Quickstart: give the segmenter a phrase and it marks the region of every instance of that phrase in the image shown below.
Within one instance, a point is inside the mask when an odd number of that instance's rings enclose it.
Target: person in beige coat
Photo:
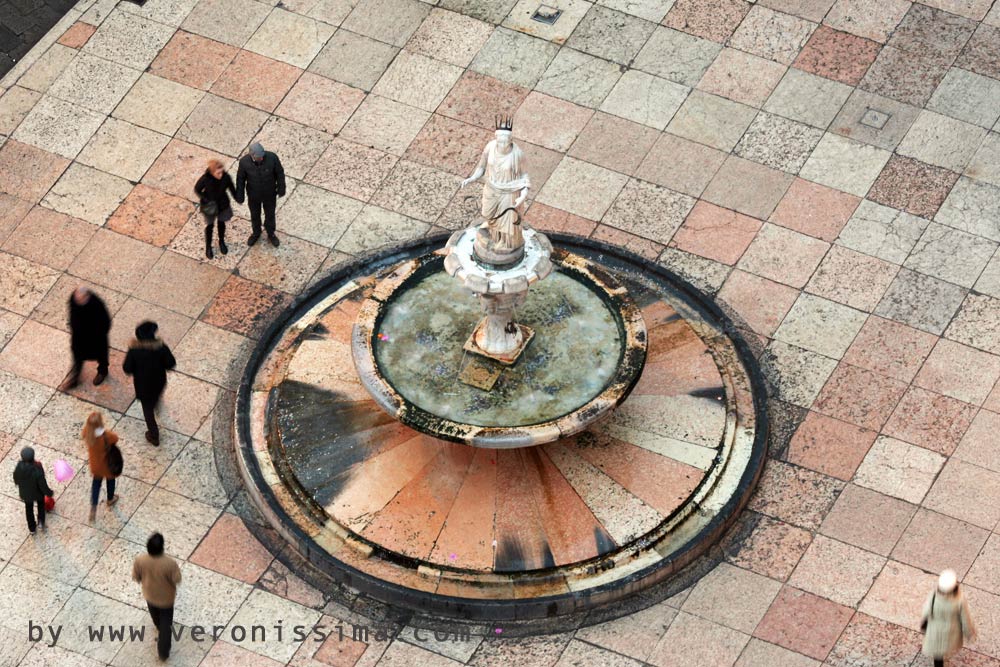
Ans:
[[[965,641],[975,641],[976,631],[970,616],[968,604],[958,586],[956,573],[951,570],[944,570],[940,575],[937,586],[928,598],[923,608],[921,626],[924,633],[922,653],[934,661],[934,667],[944,667],[946,658],[950,657],[961,649]]]
[[[177,589],[181,582],[181,573],[178,565],[174,559],[164,554],[164,539],[161,533],[152,533],[147,542],[147,554],[142,554],[136,557],[133,564],[132,579],[141,584],[144,598],[154,625],[157,630],[157,651],[161,661],[166,661],[170,653],[173,615]]]

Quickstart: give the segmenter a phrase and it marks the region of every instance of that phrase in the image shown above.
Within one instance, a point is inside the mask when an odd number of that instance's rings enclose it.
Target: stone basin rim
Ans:
[[[620,337],[618,362],[614,372],[599,392],[571,410],[538,423],[517,426],[485,425],[458,422],[420,407],[402,395],[382,373],[375,353],[376,341],[375,336],[386,309],[396,296],[423,279],[430,264],[444,261],[438,253],[429,253],[398,264],[380,282],[374,293],[362,306],[352,332],[352,352],[357,372],[363,385],[381,409],[411,428],[437,438],[481,448],[508,449],[541,445],[578,433],[606,417],[627,398],[641,375],[646,359],[647,333],[641,312],[617,278],[597,264],[563,248],[553,248],[551,262],[568,276],[588,288],[602,300],[616,320]]]

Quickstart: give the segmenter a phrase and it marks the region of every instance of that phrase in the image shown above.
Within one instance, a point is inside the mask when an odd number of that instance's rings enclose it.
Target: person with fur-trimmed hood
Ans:
[[[16,464],[13,474],[13,479],[18,488],[20,496],[25,505],[25,510],[29,532],[34,534],[36,530],[35,508],[37,505],[37,526],[45,529],[45,497],[55,495],[47,483],[44,471],[40,464],[35,461],[35,453],[32,447],[26,447],[21,450],[20,461]]]
[[[158,326],[155,322],[144,321],[135,329],[135,339],[131,342],[123,364],[125,374],[132,375],[136,398],[140,401],[147,427],[145,435],[146,440],[155,446],[159,446],[159,432],[154,413],[167,383],[166,371],[176,367],[176,361],[166,344],[156,336]]]

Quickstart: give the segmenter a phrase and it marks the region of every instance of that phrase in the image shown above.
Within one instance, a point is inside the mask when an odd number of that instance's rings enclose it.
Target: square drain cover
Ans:
[[[545,5],[540,5],[531,16],[532,19],[539,22],[551,25],[555,23],[561,15],[562,10]]]
[[[860,120],[860,123],[871,128],[882,130],[891,117],[891,114],[871,108],[867,108],[864,114]]]

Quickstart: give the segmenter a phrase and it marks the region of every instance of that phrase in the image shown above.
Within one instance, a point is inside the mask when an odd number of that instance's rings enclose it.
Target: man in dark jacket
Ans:
[[[144,321],[135,330],[135,338],[131,343],[123,364],[125,374],[132,375],[136,397],[140,402],[147,427],[145,435],[146,440],[155,446],[159,446],[159,431],[155,416],[155,412],[167,382],[166,371],[174,368],[176,364],[175,359],[168,347],[156,337],[158,326],[155,322]]]
[[[286,185],[283,167],[275,154],[264,150],[260,143],[255,143],[250,146],[248,154],[240,158],[236,182],[236,198],[239,203],[243,203],[245,194],[251,214],[252,233],[248,240],[248,246],[253,246],[261,235],[261,208],[264,213],[264,228],[272,245],[278,248],[279,242],[275,232],[275,217],[276,197],[284,197],[286,190]]]
[[[85,361],[95,359],[98,363],[97,373],[93,381],[94,386],[102,384],[107,377],[109,362],[109,347],[108,336],[111,326],[111,317],[103,301],[86,287],[78,287],[69,298],[69,323],[71,334],[71,349],[73,357],[73,366],[69,376],[60,388],[66,391],[78,385],[80,372]]]
[[[46,480],[43,467],[34,461],[35,454],[33,448],[26,447],[21,450],[21,460],[16,464],[13,474],[13,479],[19,490],[20,498],[24,501],[29,532],[33,534],[36,532],[35,507],[37,505],[38,518],[37,525],[45,529],[45,497],[54,495]]]

